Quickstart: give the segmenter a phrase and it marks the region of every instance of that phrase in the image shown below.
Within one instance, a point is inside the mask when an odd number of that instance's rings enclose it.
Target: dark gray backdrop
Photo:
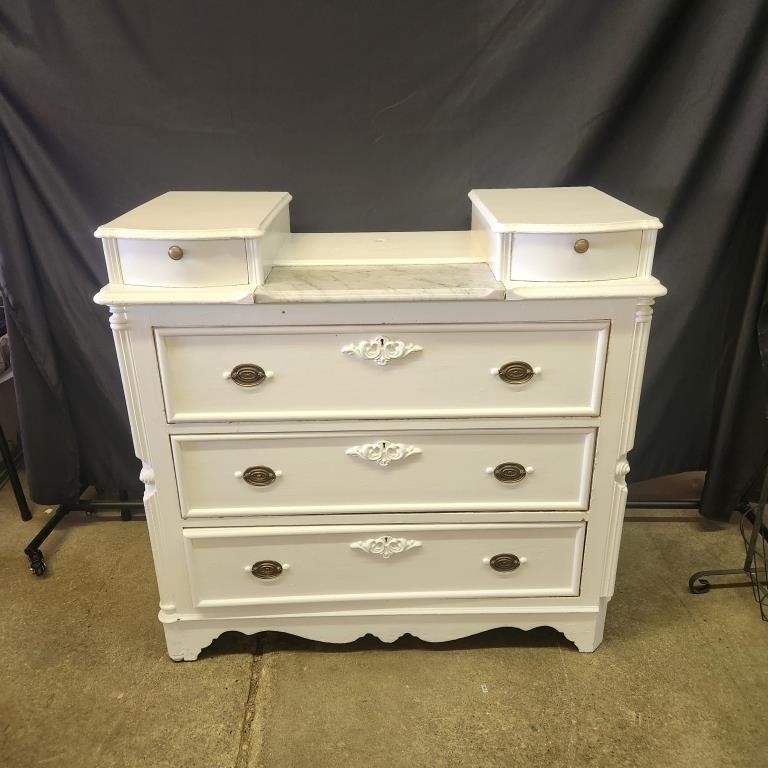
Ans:
[[[749,340],[745,364],[734,370],[734,348],[750,283],[756,278],[757,241],[766,217],[766,127],[768,123],[768,6],[759,0],[604,0],[428,2],[237,2],[140,0],[111,2],[5,0],[0,7],[0,253],[32,495],[38,502],[53,503],[77,496],[81,485],[94,483],[107,493],[139,490],[106,312],[90,302],[106,276],[99,243],[90,235],[97,225],[167,189],[271,189],[291,191],[293,230],[457,229],[468,226],[469,188],[591,184],[663,219],[655,271],[671,293],[657,304],[632,472],[635,479],[707,466],[727,387],[738,407],[726,454],[734,464],[709,513],[716,514],[732,503],[758,467],[766,446],[764,414],[758,379],[757,341]]]

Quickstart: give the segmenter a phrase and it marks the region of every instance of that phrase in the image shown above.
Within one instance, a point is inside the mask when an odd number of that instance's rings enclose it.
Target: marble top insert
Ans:
[[[256,303],[411,301],[436,300],[505,300],[504,285],[496,280],[486,263],[460,263],[428,265],[369,265],[328,267],[275,266],[271,271],[264,285],[255,290],[254,299]]]

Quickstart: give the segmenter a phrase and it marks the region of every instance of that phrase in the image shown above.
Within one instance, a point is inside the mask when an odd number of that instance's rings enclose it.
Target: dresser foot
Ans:
[[[203,647],[208,644],[210,640],[199,646],[195,641],[196,632],[190,627],[184,629],[179,622],[171,624],[165,624],[164,627],[167,649],[169,657],[174,661],[178,662],[183,661],[196,661]]]
[[[169,656],[174,662],[191,661],[197,661],[201,648],[188,648],[180,648],[168,649]]]
[[[169,651],[169,656],[173,662],[196,661],[200,651],[192,651],[190,652],[182,652],[181,655],[171,655]]]
[[[590,653],[596,650],[603,640],[604,627],[607,607],[607,600],[603,599],[600,611],[587,619],[580,621],[574,625],[562,630],[564,635],[575,644],[579,652],[586,653]]]
[[[593,633],[584,633],[583,637],[571,638],[579,652],[584,653],[590,653],[595,651],[602,641],[602,632],[599,636],[595,636]]]

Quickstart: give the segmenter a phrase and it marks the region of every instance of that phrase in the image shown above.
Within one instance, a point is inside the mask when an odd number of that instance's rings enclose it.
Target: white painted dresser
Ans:
[[[268,192],[169,192],[100,227],[110,280],[94,300],[109,306],[142,483],[160,596],[160,614],[171,658],[192,660],[222,632],[277,630],[326,641],[348,641],[368,633],[389,641],[407,633],[435,642],[499,627],[553,626],[586,652],[599,645],[614,581],[626,494],[627,453],[632,445],[653,301],[666,291],[650,272],[659,221],[591,187],[472,191],[472,230],[455,232],[291,234],[288,194]]]

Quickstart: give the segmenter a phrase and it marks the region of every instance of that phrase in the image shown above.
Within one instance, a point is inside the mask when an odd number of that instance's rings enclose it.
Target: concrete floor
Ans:
[[[538,766],[542,768],[581,767],[737,768],[768,765],[768,624],[762,622],[750,589],[719,589],[700,597],[686,593],[687,575],[697,568],[738,565],[743,551],[735,526],[710,526],[691,516],[678,522],[627,522],[616,595],[610,607],[604,644],[594,655],[580,654],[553,630],[498,630],[464,641],[433,645],[406,638],[389,647],[371,639],[336,647],[278,635],[255,638],[223,636],[194,663],[172,663],[165,654],[145,523],[87,519],[78,512],[45,545],[50,574],[39,580],[28,573],[21,549],[46,518],[40,507],[31,523],[20,523],[7,487],[0,495],[0,767],[35,768],[39,766],[189,768],[459,767]]]

